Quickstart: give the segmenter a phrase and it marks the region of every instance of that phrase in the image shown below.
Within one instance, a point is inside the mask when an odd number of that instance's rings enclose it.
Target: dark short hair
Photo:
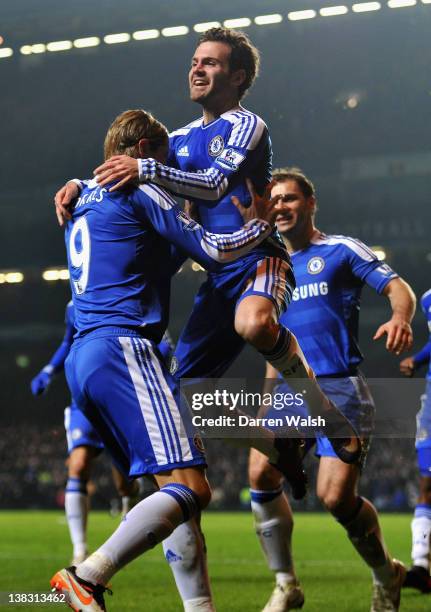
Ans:
[[[272,177],[276,183],[282,183],[291,180],[296,181],[304,196],[308,198],[316,195],[316,191],[313,183],[303,172],[299,167],[285,167],[273,170]]]
[[[246,76],[238,91],[240,100],[244,96],[250,87],[251,87],[259,73],[260,57],[259,51],[251,42],[248,36],[242,31],[220,27],[216,27],[205,31],[200,37],[198,41],[198,46],[203,43],[208,42],[220,42],[229,45],[231,49],[229,64],[231,72],[242,69],[245,71]]]

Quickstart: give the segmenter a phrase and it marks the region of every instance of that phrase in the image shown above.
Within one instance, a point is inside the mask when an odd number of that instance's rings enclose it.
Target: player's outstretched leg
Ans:
[[[131,561],[168,537],[177,526],[195,516],[210,502],[210,490],[202,470],[198,468],[186,468],[182,470],[173,470],[168,477],[157,475],[158,484],[162,485],[160,490],[137,504],[127,515],[113,534],[98,550],[77,566],[74,572],[68,569],[57,572],[51,579],[51,586],[58,592],[64,594],[68,605],[74,609],[98,612],[105,610],[103,599],[103,592],[113,575]],[[193,483],[193,489],[182,482]]]
[[[360,471],[359,467],[346,465],[334,457],[323,456],[320,460],[317,488],[317,494],[325,506],[345,529],[351,542],[366,564],[370,567],[373,577],[373,594],[371,608],[371,612],[396,612],[399,608],[401,589],[407,571],[401,562],[391,558],[384,541],[381,530],[376,509],[368,500],[357,495],[357,484]]]
[[[269,567],[275,574],[276,585],[265,607],[263,612],[284,612],[302,607],[304,603],[304,594],[296,576],[292,555],[291,544],[293,525],[293,517],[287,497],[283,490],[283,481],[278,472],[268,464],[265,456],[251,448],[249,463],[249,477],[251,489],[251,506],[255,523],[256,532]]]
[[[313,371],[308,364],[295,336],[278,322],[278,315],[274,305],[274,301],[260,295],[253,295],[247,290],[243,295],[237,309],[235,317],[235,328],[238,334],[260,352],[267,362],[272,365],[295,392],[303,393],[303,380],[308,378],[307,391],[307,403],[313,417],[322,417],[326,423],[320,432],[329,438],[339,458],[345,463],[356,463],[360,458],[362,450],[360,440],[355,430],[349,421],[323,393],[316,381]]]
[[[261,351],[266,360],[278,370],[284,379],[295,392],[302,392],[304,384],[301,380],[307,379],[307,404],[313,417],[323,417],[325,424],[319,431],[329,439],[337,455],[343,462],[351,464],[357,462],[360,458],[362,450],[361,443],[356,431],[349,421],[325,395],[321,390],[295,336],[283,326],[279,326],[279,332],[277,342],[271,351],[267,352]]]
[[[207,567],[206,549],[204,536],[200,528],[200,517],[196,516],[188,521],[178,526],[169,537],[163,541],[163,548],[166,559],[173,573],[176,584],[184,606],[184,612],[214,612],[215,610],[212,600],[212,596]]]
[[[404,586],[417,589],[423,593],[431,593],[431,578],[430,573],[431,545],[431,477],[425,475],[431,466],[431,449],[427,448],[418,448],[418,455],[419,467],[421,472],[419,501],[415,509],[414,517],[411,524],[412,536],[412,567],[408,570]]]

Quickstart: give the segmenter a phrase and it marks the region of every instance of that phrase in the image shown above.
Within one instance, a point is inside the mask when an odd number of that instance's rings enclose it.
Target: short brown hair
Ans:
[[[293,179],[299,186],[304,196],[308,198],[316,196],[316,191],[313,183],[303,172],[299,167],[285,167],[273,170],[272,177],[276,183],[282,183]]]
[[[110,126],[106,135],[104,143],[104,154],[105,160],[114,155],[118,155],[123,154],[133,157],[137,154],[136,146],[141,139],[145,138],[150,141],[150,148],[154,150],[168,141],[168,132],[165,126],[154,118],[152,114],[141,109],[135,110],[128,110],[117,116]]]
[[[198,46],[205,42],[220,42],[229,45],[231,49],[229,64],[231,72],[242,69],[245,71],[246,76],[244,81],[238,89],[239,99],[243,98],[245,94],[252,85],[259,73],[260,59],[260,55],[258,50],[251,42],[249,38],[244,32],[237,30],[220,27],[216,27],[208,30],[201,35],[198,41]]]

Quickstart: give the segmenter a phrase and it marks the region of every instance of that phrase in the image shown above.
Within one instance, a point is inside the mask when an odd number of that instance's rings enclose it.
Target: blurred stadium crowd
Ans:
[[[66,454],[64,430],[60,427],[50,428],[29,423],[16,426],[2,427],[0,431],[0,509],[20,508],[25,509],[51,509],[62,508],[64,503],[64,487],[66,480]],[[417,492],[417,469],[415,459],[414,441],[407,439],[389,439],[381,438],[373,441],[361,483],[361,493],[373,501],[379,510],[392,511],[409,511],[415,507]],[[239,510],[248,508],[249,502],[247,479],[247,453],[223,441],[208,440],[206,444],[209,467],[208,474],[213,490],[212,510]],[[105,509],[115,512],[119,505],[112,482],[109,458],[104,452],[96,462],[90,489],[92,508]],[[293,507],[300,510],[320,511],[321,506],[314,493],[315,487],[310,485],[308,497],[302,502],[293,502]],[[307,460],[306,465],[310,480],[314,482],[318,462],[311,456]]]

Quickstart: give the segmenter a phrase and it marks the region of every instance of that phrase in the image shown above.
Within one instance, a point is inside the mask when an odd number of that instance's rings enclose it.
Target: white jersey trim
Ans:
[[[175,201],[161,188],[153,185],[147,184],[140,184],[139,189],[145,193],[149,197],[161,208],[165,210],[169,210],[176,205]]]
[[[191,129],[195,127],[199,127],[202,123],[203,120],[204,119],[200,118],[195,120],[183,127],[173,131],[173,132],[169,133],[169,138],[171,138],[175,136],[183,135],[187,135],[191,130]]]
[[[328,236],[322,233],[319,233],[312,236],[311,243],[316,245],[327,244],[331,246],[339,244],[342,244],[347,247],[364,260],[369,262],[374,261],[378,261],[378,258],[372,250],[359,240],[347,236],[339,235],[332,235]]]
[[[231,134],[227,143],[228,147],[246,148],[248,150],[254,150],[259,143],[266,126],[265,122],[257,115],[242,108],[241,109],[230,111],[220,116],[231,123],[233,127]]]

